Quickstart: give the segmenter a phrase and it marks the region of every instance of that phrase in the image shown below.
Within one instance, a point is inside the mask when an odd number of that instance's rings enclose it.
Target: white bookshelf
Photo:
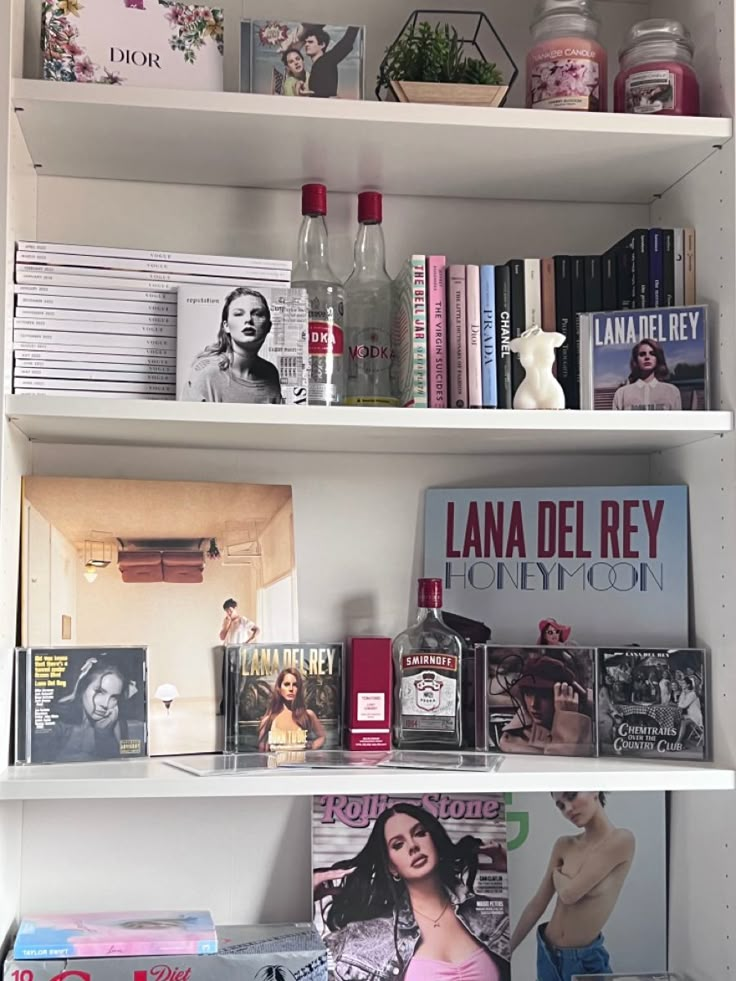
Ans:
[[[314,452],[353,453],[451,454],[562,453],[566,452],[651,453],[725,435],[733,430],[733,415],[727,411],[661,414],[655,419],[647,412],[608,413],[588,411],[561,412],[453,410],[445,411],[316,407],[240,405],[113,400],[21,394],[7,397],[6,414],[11,423],[31,441],[46,443],[91,444]]]
[[[734,827],[736,823],[736,664],[732,607],[736,529],[736,455],[732,413],[736,404],[736,179],[732,133],[735,40],[733,4],[715,0],[646,0],[603,4],[605,42],[613,55],[627,26],[644,16],[680,16],[695,34],[706,116],[696,121],[520,112],[518,88],[508,110],[493,112],[364,103],[291,106],[256,97],[42,83],[30,78],[37,6],[12,0],[0,6],[0,100],[16,109],[0,120],[0,297],[4,297],[3,414],[0,441],[0,758],[6,759],[11,717],[11,656],[17,620],[17,564],[20,482],[24,474],[292,483],[294,490],[301,632],[314,637],[371,631],[394,635],[410,615],[412,581],[421,566],[421,498],[426,487],[682,483],[690,485],[691,641],[712,649],[714,765],[699,766],[532,759],[507,760],[496,774],[470,778],[459,773],[281,773],[259,777],[194,778],[157,760],[120,766],[7,769],[0,777],[0,936],[23,910],[138,906],[142,888],[151,906],[209,905],[222,922],[309,917],[308,873],[310,793],[494,788],[499,791],[571,789],[670,790],[670,968],[703,981],[725,981],[736,968]],[[695,225],[698,238],[698,293],[711,310],[714,411],[649,419],[626,413],[399,412],[212,406],[9,395],[13,241],[20,238],[216,253],[291,256],[298,222],[298,185],[305,179],[326,179],[333,192],[328,223],[339,273],[348,273],[355,218],[354,192],[372,184],[387,192],[385,225],[391,271],[411,251],[443,252],[458,262],[502,262],[514,255],[600,252],[637,225]],[[311,11],[326,22],[366,22],[372,49],[368,71],[412,7],[408,1],[313,0]],[[522,65],[532,0],[489,0],[489,12]],[[118,856],[113,878],[78,856]],[[251,0],[249,16],[272,14],[272,0]],[[282,0],[283,16],[302,16],[297,0]],[[231,88],[237,52],[225,51]],[[238,0],[227,0],[229,15],[241,16]],[[232,842],[233,866],[218,860]]]
[[[287,189],[299,188],[306,178],[319,176],[331,190],[353,192],[357,186],[381,186],[386,194],[541,200],[649,203],[723,146],[732,137],[732,121],[724,118],[658,118],[608,114],[590,116],[508,108],[503,113],[463,107],[364,102],[284,100],[275,113],[271,96],[160,90],[59,83],[19,79],[13,81],[13,103],[34,165],[50,176]],[[452,147],[452,153],[438,152],[438,147]]]
[[[328,794],[481,793],[560,792],[569,789],[572,780],[578,790],[635,791],[732,791],[736,786],[736,772],[712,765],[679,765],[593,759],[506,757],[497,772],[478,772],[393,770],[382,768],[314,771],[276,770],[251,774],[226,774],[202,777],[171,766],[162,760],[15,768],[0,780],[0,801],[31,801],[199,798],[264,798]]]

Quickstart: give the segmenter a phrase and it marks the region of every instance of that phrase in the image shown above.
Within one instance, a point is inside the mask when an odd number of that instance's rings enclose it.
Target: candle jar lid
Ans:
[[[599,22],[594,0],[538,0],[532,20],[532,27],[540,21],[550,16],[557,15],[565,15],[590,19],[594,21]]]
[[[671,19],[647,19],[632,26],[627,33],[625,41],[620,53],[621,58],[638,45],[650,42],[669,42],[678,47],[686,49],[691,57],[694,52],[694,45],[689,31],[681,22]]]

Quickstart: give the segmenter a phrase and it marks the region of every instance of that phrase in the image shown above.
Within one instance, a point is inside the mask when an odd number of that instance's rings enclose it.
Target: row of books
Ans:
[[[499,265],[449,265],[445,256],[412,255],[397,280],[397,303],[393,326],[394,346],[402,379],[401,404],[435,408],[512,408],[514,395],[525,374],[519,361],[511,354],[510,341],[534,325],[563,334],[567,340],[558,350],[556,373],[565,394],[567,408],[578,409],[593,398],[581,391],[581,372],[590,355],[580,338],[580,316],[600,312],[689,307],[696,302],[694,229],[637,228],[600,255],[515,259]]]
[[[15,274],[15,304],[13,338],[14,366],[14,391],[112,398],[176,399],[177,295],[179,286],[289,286],[292,262],[284,261],[23,241],[17,243]]]

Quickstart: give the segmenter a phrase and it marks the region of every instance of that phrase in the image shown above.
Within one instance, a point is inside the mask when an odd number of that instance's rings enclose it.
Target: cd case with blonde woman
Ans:
[[[177,364],[176,384],[177,399],[183,401],[258,404],[307,404],[308,361],[307,344],[308,314],[307,296],[304,290],[283,287],[242,284],[238,286],[181,286],[178,291]]]
[[[339,750],[343,743],[343,645],[339,643],[313,644],[263,644],[229,645],[225,648],[225,753],[276,753],[279,762],[297,764],[305,761],[306,750]]]
[[[92,762],[143,757],[147,755],[147,651],[145,647],[31,647],[16,649],[16,764]]]
[[[492,978],[507,981],[511,977],[505,803],[502,795],[428,793],[424,794],[315,796],[312,807],[313,897],[315,924],[327,948],[330,978],[422,979],[432,977]]]

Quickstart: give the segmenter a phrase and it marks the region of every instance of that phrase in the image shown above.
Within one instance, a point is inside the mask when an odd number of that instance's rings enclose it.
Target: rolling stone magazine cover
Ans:
[[[308,371],[307,340],[308,313],[306,291],[279,286],[182,286],[178,289],[177,354],[177,399],[185,401],[232,403],[306,404]]]
[[[307,750],[333,750],[342,746],[343,645],[251,645],[226,647],[225,708],[226,725],[225,752],[277,752],[298,759]]]
[[[505,805],[501,795],[426,794],[396,797],[384,795],[314,797],[312,822],[313,892],[315,924],[327,947],[331,981],[354,978],[389,979],[400,976],[410,981],[421,981],[429,968],[447,968],[448,952],[453,966],[479,978],[486,976],[510,981],[510,964]]]

